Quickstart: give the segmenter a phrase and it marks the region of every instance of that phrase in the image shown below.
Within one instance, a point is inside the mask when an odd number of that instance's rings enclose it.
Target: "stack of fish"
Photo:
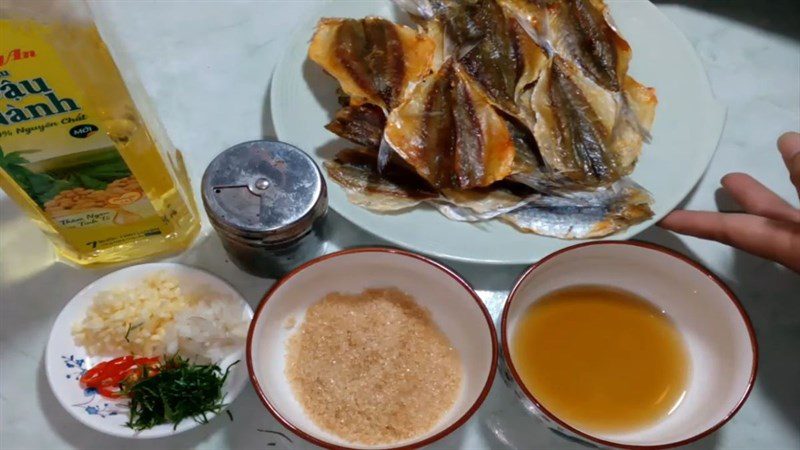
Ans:
[[[326,129],[360,146],[343,151],[325,165],[330,177],[342,186],[351,202],[375,211],[397,211],[428,203],[451,219],[462,221],[503,220],[523,231],[569,239],[597,237],[617,232],[652,216],[650,194],[627,177],[632,172],[653,121],[657,101],[654,90],[640,84],[627,74],[632,50],[613,25],[607,6],[600,0],[396,0],[397,4],[411,15],[417,29],[372,16],[362,19],[322,19],[312,40],[308,56],[339,82],[341,108]]]

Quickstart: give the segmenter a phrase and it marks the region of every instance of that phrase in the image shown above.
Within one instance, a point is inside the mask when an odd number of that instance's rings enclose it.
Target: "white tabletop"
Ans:
[[[295,24],[316,6],[315,1],[193,2],[175,0],[170,2],[104,2],[103,9],[136,65],[137,70],[175,144],[185,153],[195,187],[212,155],[238,142],[273,136],[269,103],[270,75]],[[43,353],[50,328],[61,307],[86,284],[113,269],[93,270],[75,268],[56,261],[48,241],[4,194],[0,198],[0,449],[122,448],[131,449],[304,448],[308,445],[286,431],[266,412],[249,386],[232,406],[233,422],[222,416],[212,423],[178,436],[150,441],[129,441],[105,436],[82,426],[63,410],[50,391],[43,369]],[[800,45],[790,17],[779,16],[789,8],[766,7],[779,15],[763,16],[751,2],[703,2],[706,12],[671,4],[659,6],[690,38],[707,69],[715,94],[728,108],[727,124],[718,151],[707,173],[684,207],[691,209],[731,208],[729,201],[716,195],[720,176],[732,171],[747,171],[797,205],[796,196],[774,145],[779,132],[800,128]],[[774,264],[717,244],[677,236],[654,227],[637,238],[666,245],[701,262],[727,281],[748,310],[756,328],[761,351],[758,382],[748,402],[728,425],[692,446],[707,448],[800,448],[800,277]],[[431,448],[496,449],[581,448],[550,433],[523,412],[502,383],[496,384],[485,404],[463,428]],[[174,260],[209,270],[230,281],[255,306],[272,281],[245,275],[228,262],[216,236],[206,224],[194,247]],[[510,284],[523,267],[490,267],[450,264],[477,288],[495,316],[499,312]],[[332,243],[335,248],[382,243],[332,214],[335,230]],[[286,432],[292,443],[262,430]]]

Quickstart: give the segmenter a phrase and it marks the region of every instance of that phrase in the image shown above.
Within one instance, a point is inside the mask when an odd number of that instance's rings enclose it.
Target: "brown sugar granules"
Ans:
[[[288,342],[286,373],[295,394],[307,413],[316,424],[327,431],[352,442],[370,445],[390,443],[419,436],[432,428],[457,399],[461,383],[461,362],[458,353],[432,320],[428,312],[416,304],[412,297],[395,288],[367,289],[358,295],[331,293],[308,309],[304,321]]]

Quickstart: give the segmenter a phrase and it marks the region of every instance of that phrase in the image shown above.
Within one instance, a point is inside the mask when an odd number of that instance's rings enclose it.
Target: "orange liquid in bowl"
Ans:
[[[631,431],[647,427],[668,416],[678,407],[686,391],[690,369],[689,357],[682,336],[668,316],[645,300],[629,292],[600,286],[575,286],[553,292],[536,301],[524,314],[516,328],[511,344],[511,354],[514,365],[525,386],[547,410],[566,423],[587,432],[612,433]]]

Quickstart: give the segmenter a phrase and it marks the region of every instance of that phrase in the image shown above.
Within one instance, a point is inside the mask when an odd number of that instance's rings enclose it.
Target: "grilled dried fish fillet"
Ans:
[[[531,192],[520,192],[505,186],[494,186],[490,188],[462,191],[447,190],[441,193],[435,191],[414,172],[395,159],[379,174],[377,168],[377,153],[373,150],[360,148],[343,150],[331,161],[327,161],[324,165],[330,177],[345,190],[349,200],[353,203],[376,212],[390,212],[412,208],[423,202],[430,204],[450,219],[460,221],[475,221],[486,220],[496,217],[525,205]]]
[[[430,203],[449,219],[458,221],[475,222],[487,220],[497,217],[520,208],[524,206],[541,195],[523,186],[516,187],[508,183],[499,183],[486,188],[479,188],[465,191],[453,190],[444,190],[440,198],[428,200]]]
[[[331,161],[324,163],[330,178],[341,185],[352,203],[377,212],[393,212],[409,209],[424,203],[431,205],[451,220],[474,222],[498,217],[525,232],[567,239],[581,239],[605,236],[645,220],[653,215],[649,207],[652,200],[647,192],[628,178],[621,180],[610,187],[596,190],[571,192],[564,195],[546,195],[504,184],[473,190],[436,192],[414,173],[395,161],[384,174],[378,175],[376,151],[367,149],[349,149],[341,152]]]
[[[564,239],[583,239],[604,237],[649,219],[653,214],[650,206],[652,199],[648,192],[628,178],[624,178],[611,186],[593,191],[575,192],[568,197],[550,196],[541,196],[531,200],[528,205],[501,216],[501,220],[509,223],[521,231]]]
[[[417,16],[423,19],[428,20],[433,19],[435,15],[434,6],[432,0],[392,0],[396,5],[409,14],[413,16]]]
[[[337,135],[359,145],[369,148],[379,149],[386,122],[386,117],[382,109],[376,105],[368,104],[363,104],[355,106],[346,106],[338,111],[333,121],[324,127]]]
[[[364,149],[349,149],[339,152],[333,160],[323,163],[328,175],[344,189],[350,202],[368,209],[381,212],[397,211],[414,207],[426,199],[436,198],[440,195],[432,189],[412,171],[397,165],[390,164],[383,173],[379,174],[377,167],[377,154],[374,150]]]
[[[655,89],[643,85],[630,76],[626,75],[623,82],[623,88],[621,94],[614,99],[620,104],[617,113],[617,119],[612,135],[614,141],[613,146],[620,148],[630,148],[634,150],[626,154],[620,163],[624,166],[632,168],[641,152],[643,145],[651,140],[650,132],[655,118],[655,112],[658,101]]]
[[[342,90],[351,97],[353,104],[370,103],[378,106],[387,112],[401,103],[405,94],[423,77],[431,72],[435,44],[432,39],[408,27],[395,24],[382,18],[370,17],[363,19],[321,19],[309,47],[309,58],[321,66],[340,83]]]
[[[430,0],[405,3],[412,13],[429,18],[427,28],[431,35],[445,34],[451,50],[467,73],[476,80],[495,106],[511,117],[509,125],[512,135],[522,128],[533,130],[535,137],[533,145],[517,145],[512,178],[538,188],[571,189],[608,185],[631,172],[644,144],[649,138],[656,102],[653,90],[642,86],[626,74],[631,49],[608,22],[606,6],[599,0],[490,0],[484,1]],[[550,60],[522,29],[524,24],[540,44],[550,49]]]
[[[429,204],[454,221],[480,221],[498,217],[523,231],[569,239],[602,237],[652,217],[650,194],[626,177],[634,166],[653,121],[656,98],[653,90],[641,85],[627,74],[631,49],[614,27],[603,0],[396,0],[426,30],[422,36],[411,30],[374,17],[362,20],[322,19],[308,55],[339,80],[347,100],[327,129],[366,148],[344,151],[325,165],[332,179],[341,185],[352,202],[376,211],[394,211]],[[409,57],[408,48],[418,57]]]
[[[514,143],[504,120],[494,108],[484,92],[462,67],[450,59],[433,75],[423,80],[409,96],[407,100],[390,113],[384,135],[384,141],[433,186],[439,189],[467,189],[487,186],[511,174],[515,153]]]
[[[533,117],[524,113],[528,112],[518,106],[519,98],[527,87],[531,86],[539,77],[547,62],[547,58],[543,50],[535,44],[515,19],[508,19],[500,13],[493,31],[478,42],[458,60],[469,75],[478,82],[497,107],[519,119],[528,126],[533,126]],[[486,5],[495,3],[487,1]]]
[[[430,9],[436,13],[426,25],[427,32],[438,42],[437,49],[447,47],[446,56],[436,56],[435,61],[448,56],[453,59],[486,95],[490,102],[502,113],[514,140],[518,134],[531,134],[531,145],[517,146],[517,152],[524,151],[523,159],[541,162],[531,131],[535,122],[534,112],[523,98],[530,95],[530,89],[547,65],[547,55],[529,36],[515,18],[507,17],[495,0],[486,0],[477,2],[444,0],[435,0]],[[416,13],[425,14],[425,7]],[[538,165],[528,171],[538,171]]]
[[[546,164],[551,171],[562,173],[574,180],[586,179],[594,183],[614,181],[619,178],[616,162],[607,147],[610,140],[609,131],[602,121],[601,115],[603,111],[594,110],[587,94],[599,94],[581,90],[580,75],[568,63],[557,56],[552,61],[549,68],[536,87],[533,93],[532,108],[537,113],[537,122],[534,128],[534,135]]]
[[[460,56],[459,50],[477,42],[494,31],[495,23],[503,14],[494,0],[394,0],[394,3],[413,17],[419,18],[423,22],[428,22],[426,26],[437,26],[431,22],[439,22],[438,28],[442,31],[447,40],[443,43],[446,48],[448,56],[456,53]]]
[[[547,60],[545,53],[532,39],[515,18],[507,16],[496,0],[469,1],[457,0],[432,0],[420,2],[396,1],[399,5],[411,13],[427,19],[425,23],[426,31],[437,43],[437,68],[448,58],[455,58],[479,84],[498,108],[516,116],[530,126],[532,122],[517,108],[517,99],[523,89],[535,82]]]
[[[590,186],[609,184],[631,173],[644,143],[641,127],[651,127],[656,101],[654,93],[626,76],[625,95],[617,95],[594,84],[575,65],[557,55],[537,84],[530,99],[532,109],[536,115],[534,135],[548,172],[564,176],[573,182]]]
[[[570,158],[550,158],[550,171],[566,170],[569,178],[578,183],[585,179],[589,184],[603,184],[630,173],[644,143],[649,141],[657,100],[653,89],[644,87],[626,74],[632,53],[630,47],[613,26],[607,6],[602,0],[499,0],[505,9],[515,16],[537,42],[546,48],[553,57],[556,68],[570,68],[562,71],[569,74],[569,81],[560,84],[574,83],[582,94],[577,96],[577,107],[581,96],[592,109],[582,116],[588,120],[593,116],[602,123],[605,132],[587,133],[584,143],[577,147],[561,149],[567,152],[579,151],[574,157],[585,162],[577,165],[586,170],[582,176],[576,171],[576,164],[570,164]],[[599,142],[604,140],[612,159],[604,161],[596,150]],[[540,102],[536,119],[541,119],[543,89],[539,89],[533,103]],[[539,142],[545,151],[554,145]],[[542,136],[537,132],[537,140]],[[556,141],[555,146],[563,145]]]
[[[607,7],[602,0],[500,0],[502,4],[512,15],[516,16],[535,40],[552,54],[556,54],[578,65],[596,84],[612,92],[621,91],[631,56],[631,48],[611,24]]]

